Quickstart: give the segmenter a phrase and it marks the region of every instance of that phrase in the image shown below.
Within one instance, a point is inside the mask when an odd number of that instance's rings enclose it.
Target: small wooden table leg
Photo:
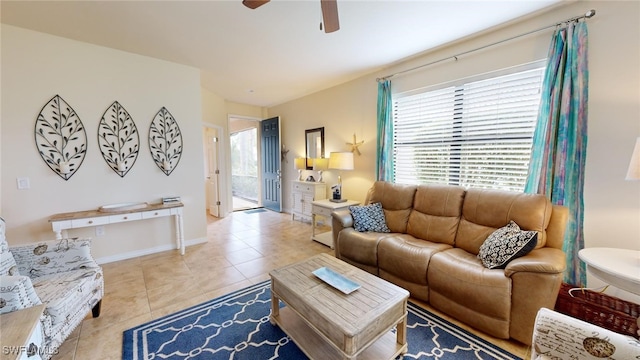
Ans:
[[[403,354],[407,352],[406,325],[407,327],[407,315],[405,314],[402,319],[397,325],[396,327],[397,343],[404,346],[404,350],[400,353]]]
[[[271,293],[271,309],[270,322],[272,325],[276,325],[275,318],[279,317],[279,299],[272,290]]]

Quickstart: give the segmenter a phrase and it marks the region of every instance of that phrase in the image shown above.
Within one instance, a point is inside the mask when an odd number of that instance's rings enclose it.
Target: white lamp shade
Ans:
[[[354,158],[352,152],[331,152],[328,165],[329,169],[348,170],[354,170]]]
[[[635,146],[632,154],[626,177],[626,180],[640,180],[640,136],[636,140]]]
[[[313,170],[316,171],[323,171],[328,169],[328,167],[329,159],[325,158],[316,158],[314,159],[313,160]]]
[[[301,170],[305,170],[306,168],[306,159],[304,158],[295,158],[294,162],[295,168],[296,169]]]

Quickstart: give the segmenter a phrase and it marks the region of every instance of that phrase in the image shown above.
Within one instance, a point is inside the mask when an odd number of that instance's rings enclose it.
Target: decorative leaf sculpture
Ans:
[[[47,165],[58,175],[66,181],[76,173],[85,158],[87,147],[87,137],[85,129],[79,117],[70,105],[57,94],[40,110],[35,125],[35,142],[40,155]]]
[[[152,157],[157,166],[168,176],[177,166],[181,157],[183,146],[181,131],[176,121],[169,111],[163,106],[155,116],[150,126],[149,135],[149,145]]]
[[[127,111],[118,101],[115,101],[104,113],[99,124],[98,131],[98,139],[99,147],[103,157],[111,169],[123,178],[127,174],[134,164],[137,158],[139,150],[139,135],[135,124]]]

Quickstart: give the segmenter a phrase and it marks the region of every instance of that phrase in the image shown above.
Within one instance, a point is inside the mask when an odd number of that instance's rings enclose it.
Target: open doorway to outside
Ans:
[[[255,119],[240,118],[230,117],[230,138],[231,160],[231,180],[233,207],[233,211],[237,211],[251,209],[261,207],[260,200],[260,181],[259,177],[260,171],[259,160],[259,140],[258,129],[259,121]]]

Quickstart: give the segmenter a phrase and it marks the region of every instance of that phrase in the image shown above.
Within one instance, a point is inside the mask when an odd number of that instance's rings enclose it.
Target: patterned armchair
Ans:
[[[48,359],[91,310],[94,318],[99,316],[104,286],[102,269],[93,259],[90,253],[91,239],[64,239],[43,242],[9,248],[5,238],[5,221],[0,217],[0,314],[14,311],[45,303],[45,308],[40,319],[43,331],[43,347],[46,351],[42,355],[44,359]]]

